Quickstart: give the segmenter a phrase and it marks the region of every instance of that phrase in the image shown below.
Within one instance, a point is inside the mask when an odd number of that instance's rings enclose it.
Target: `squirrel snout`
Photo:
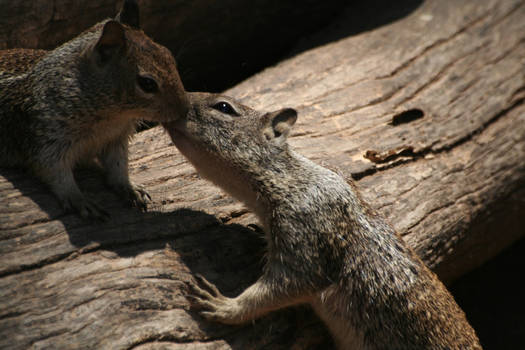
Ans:
[[[184,89],[180,90],[176,89],[172,91],[176,92],[170,96],[167,96],[168,102],[168,111],[167,120],[176,120],[180,118],[184,118],[190,110],[191,104],[188,97],[188,93],[185,92]]]
[[[186,116],[190,109],[190,103],[187,97],[187,96],[185,92],[184,95],[181,100],[181,103],[178,104],[177,114],[177,119],[186,117]]]

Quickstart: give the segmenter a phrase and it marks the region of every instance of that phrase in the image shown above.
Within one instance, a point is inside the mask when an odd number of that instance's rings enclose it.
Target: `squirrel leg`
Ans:
[[[310,296],[303,293],[305,295],[297,295],[288,289],[284,281],[272,281],[268,279],[268,275],[266,273],[256,282],[235,298],[230,298],[223,296],[217,288],[203,277],[199,275],[196,276],[197,283],[190,283],[189,286],[192,294],[187,297],[193,309],[199,310],[199,314],[207,320],[228,324],[240,324],[258,318],[271,311],[283,308],[292,305],[310,301]]]
[[[104,221],[109,218],[109,214],[98,206],[96,203],[84,197],[77,185],[71,167],[68,167],[63,164],[55,164],[39,171],[41,178],[50,186],[52,191],[58,198],[63,207],[66,212],[77,211],[84,219],[94,219]]]
[[[128,169],[128,138],[127,135],[105,147],[105,151],[101,154],[100,159],[107,172],[106,182],[115,191],[132,205],[144,211],[147,209],[147,202],[152,199],[149,194],[140,186],[132,183],[129,178]]]

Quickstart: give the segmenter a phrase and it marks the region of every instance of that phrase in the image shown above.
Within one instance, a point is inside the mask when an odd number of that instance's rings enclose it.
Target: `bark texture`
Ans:
[[[525,6],[524,0],[498,0],[458,1],[427,0],[407,16],[370,31],[355,34],[352,19],[359,15],[349,10],[322,32],[297,46],[296,55],[226,91],[253,108],[269,110],[290,106],[299,110],[299,120],[290,142],[300,153],[356,179],[365,199],[382,212],[430,267],[449,283],[494,256],[524,234],[525,198]],[[90,224],[73,215],[64,215],[52,195],[33,178],[20,170],[0,169],[0,348],[109,349],[324,349],[331,343],[323,327],[306,307],[281,310],[240,328],[207,323],[188,310],[185,282],[199,272],[232,297],[258,278],[265,247],[254,219],[242,206],[202,179],[171,144],[167,135],[159,127],[137,134],[131,145],[131,178],[145,186],[154,199],[147,214],[125,208],[120,200],[104,188],[101,174],[91,170],[78,171],[78,180],[85,193],[98,200],[113,217],[107,224]]]

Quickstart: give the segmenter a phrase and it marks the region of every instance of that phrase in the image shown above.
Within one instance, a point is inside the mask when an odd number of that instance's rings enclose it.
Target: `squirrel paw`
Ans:
[[[68,198],[62,201],[63,208],[67,212],[77,212],[82,218],[87,219],[92,219],[103,222],[109,220],[110,216],[106,211],[102,209],[94,202],[83,197],[77,198]]]
[[[195,278],[198,283],[193,282],[187,283],[191,291],[191,295],[185,296],[190,303],[192,309],[198,310],[199,314],[207,320],[217,322],[228,324],[239,324],[243,322],[240,316],[240,309],[235,299],[229,298],[222,295],[215,285],[209,282],[202,275],[196,275]]]
[[[151,201],[151,196],[147,192],[141,185],[130,184],[125,186],[118,186],[116,189],[127,202],[132,206],[137,208],[142,211],[147,211],[147,203]]]

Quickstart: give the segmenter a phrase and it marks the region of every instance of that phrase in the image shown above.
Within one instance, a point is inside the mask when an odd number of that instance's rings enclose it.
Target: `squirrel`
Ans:
[[[179,76],[174,58],[169,50],[150,39],[139,27],[139,7],[135,0],[126,0],[115,19],[107,19],[91,27],[73,39],[50,51],[25,49],[13,49],[0,51],[0,167],[20,166],[28,169],[47,184],[59,200],[66,211],[76,210],[83,218],[106,219],[110,216],[94,202],[86,198],[78,187],[73,174],[74,167],[79,163],[96,159],[105,170],[107,184],[132,204],[145,211],[149,196],[143,188],[130,182],[128,171],[128,142],[140,120],[159,122],[171,120],[185,114],[188,104],[184,88]]]
[[[262,275],[256,282],[235,298],[226,297],[201,275],[189,281],[189,305],[206,319],[227,324],[240,324],[259,317],[271,311],[297,304],[310,304],[329,330],[338,349],[404,349],[423,350],[482,349],[479,341],[465,315],[445,287],[386,220],[362,200],[354,183],[296,153],[287,143],[287,138],[297,118],[296,110],[289,108],[267,113],[258,112],[225,96],[203,93],[189,93],[190,108],[185,117],[163,124],[175,145],[201,175],[247,205],[257,216],[264,230],[267,243],[266,260]]]

